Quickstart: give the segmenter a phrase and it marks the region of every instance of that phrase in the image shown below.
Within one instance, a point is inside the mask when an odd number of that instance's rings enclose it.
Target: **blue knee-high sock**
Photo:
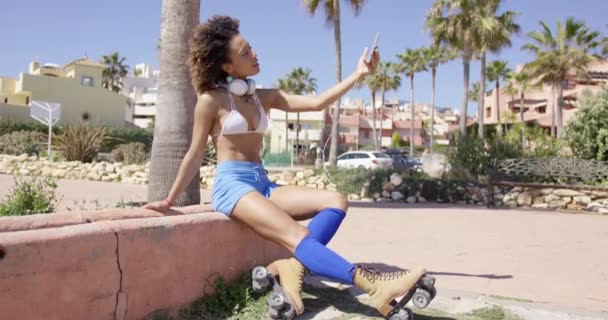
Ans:
[[[306,236],[300,243],[295,250],[295,257],[308,269],[315,274],[339,281],[346,284],[353,284],[353,279],[356,268],[353,264],[347,261],[336,253],[325,246],[310,236]]]
[[[344,211],[340,209],[336,208],[326,208],[318,213],[311,221],[307,226],[310,232],[310,236],[317,240],[320,244],[326,245],[332,238],[336,232],[346,215]]]

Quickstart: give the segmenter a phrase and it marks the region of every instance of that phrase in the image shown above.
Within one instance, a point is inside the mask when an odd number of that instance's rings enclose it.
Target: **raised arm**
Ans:
[[[166,199],[161,201],[152,202],[144,206],[144,208],[164,212],[168,211],[173,201],[182,193],[184,189],[191,181],[197,171],[199,170],[204,157],[206,145],[210,131],[218,114],[218,107],[213,102],[211,95],[204,94],[199,97],[194,113],[193,135],[190,147],[181,163],[176,179]]]
[[[358,82],[363,80],[366,76],[374,71],[379,61],[379,52],[376,47],[369,62],[365,60],[369,50],[366,48],[358,63],[356,70],[345,79],[317,96],[306,96],[291,94],[274,88],[270,107],[288,112],[320,111],[331,105],[352,88]]]

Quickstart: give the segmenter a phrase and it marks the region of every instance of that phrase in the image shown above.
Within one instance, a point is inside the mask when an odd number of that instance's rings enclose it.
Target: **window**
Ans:
[[[373,155],[377,158],[390,158],[387,154],[383,153],[375,152],[377,153],[373,153]]]
[[[359,154],[355,154],[357,159],[364,159],[369,158],[371,157],[367,154],[361,153],[357,153]]]
[[[539,107],[537,110],[538,113],[541,114],[545,114],[546,112],[546,107]]]
[[[30,98],[28,95],[25,100],[25,104],[28,105],[30,104]]]
[[[81,76],[81,85],[87,87],[93,87],[94,85],[94,80],[92,77],[88,76]]]
[[[486,108],[486,118],[492,117],[491,116],[491,107],[487,107],[489,108]]]
[[[81,117],[82,117],[82,120],[86,122],[87,121],[90,119],[90,114],[86,112],[84,113],[83,113]]]
[[[8,104],[8,98],[6,98],[8,97],[4,98],[4,103],[7,104]]]

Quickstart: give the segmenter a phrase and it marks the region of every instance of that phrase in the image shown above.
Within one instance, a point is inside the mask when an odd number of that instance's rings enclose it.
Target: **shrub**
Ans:
[[[131,143],[136,142],[142,143],[145,147],[145,152],[150,152],[153,136],[152,132],[148,131],[148,130],[136,127],[130,127],[128,128],[107,128],[109,139],[101,147],[100,152],[110,152],[118,146],[118,145]]]
[[[40,123],[34,121],[26,122],[20,122],[9,119],[0,119],[0,136],[13,132],[22,131],[30,131],[37,132],[45,134],[48,134],[48,127]],[[57,134],[61,130],[59,126],[53,126],[53,133]]]
[[[586,91],[580,96],[579,103],[580,108],[572,119],[565,128],[564,139],[569,145],[575,156],[585,159],[608,160],[608,86],[604,85],[601,91],[596,94]]]
[[[86,125],[79,125],[77,126],[69,126],[65,127],[62,133],[53,139],[53,143],[56,145],[56,149],[60,152],[67,161],[73,161],[90,162],[94,159],[101,148],[110,138],[107,129],[103,128],[94,127]]]
[[[35,178],[30,179],[20,178],[15,178],[15,186],[11,189],[9,194],[4,202],[0,203],[0,216],[4,216],[25,215],[41,213],[53,213],[56,200],[55,190],[57,186],[55,180],[48,178]]]
[[[504,138],[497,136],[493,139],[489,139],[489,142],[484,144],[482,140],[472,136],[465,136],[457,140],[456,144],[448,153],[448,160],[453,170],[461,171],[462,176],[470,175],[475,176],[484,175],[488,174],[494,160],[495,159],[520,158],[523,152],[519,144],[512,144]]]
[[[29,155],[39,155],[44,148],[45,147],[43,141],[46,137],[42,134],[34,131],[16,131],[0,136],[0,154],[20,155],[25,153]]]
[[[144,143],[134,142],[135,143],[130,143],[119,145],[112,151],[112,156],[114,161],[119,162],[123,162],[129,164],[140,164],[145,162],[147,158],[145,147]]]

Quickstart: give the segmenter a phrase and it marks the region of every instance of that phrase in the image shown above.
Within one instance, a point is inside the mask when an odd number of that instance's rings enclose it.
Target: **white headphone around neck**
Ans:
[[[228,88],[232,94],[239,96],[247,95],[251,95],[255,93],[256,85],[254,79],[248,79],[244,80],[240,79],[231,79],[230,77],[227,83]]]

